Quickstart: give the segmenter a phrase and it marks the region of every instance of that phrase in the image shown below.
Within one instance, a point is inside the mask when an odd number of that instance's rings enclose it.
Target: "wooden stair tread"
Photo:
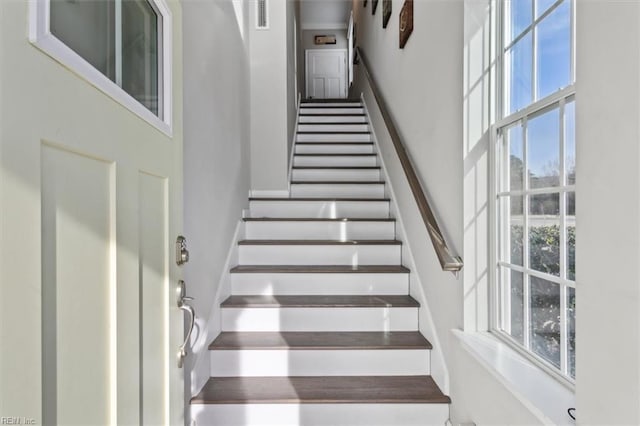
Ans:
[[[243,218],[242,220],[245,222],[394,222],[397,220],[394,218],[290,218],[282,217],[284,218],[268,217],[261,217],[259,218]]]
[[[347,134],[369,134],[372,132],[368,131],[352,131],[348,130],[336,131],[330,130],[332,131],[320,130],[316,130],[312,131],[298,131],[297,133],[298,135],[303,134],[303,135],[316,134],[326,135]]]
[[[359,157],[365,156],[369,157],[373,156],[377,156],[377,154],[373,153],[307,153],[297,154],[297,153],[293,155],[296,156],[312,157],[325,156],[332,157],[339,156],[343,156],[350,157],[361,156]]]
[[[305,146],[316,145],[330,146],[334,146],[339,145],[337,146],[348,145],[357,146],[368,145],[372,145],[375,143],[371,142],[365,142],[361,141],[355,142],[354,141],[348,142],[350,141],[338,142],[331,141],[329,142],[301,142],[301,144]]]
[[[378,170],[382,168],[379,166],[295,166],[291,169],[298,170],[332,170],[334,169],[339,170]]]
[[[319,197],[315,198],[301,197],[293,197],[289,198],[281,197],[250,197],[248,201],[312,201],[316,202],[318,201],[335,202],[346,201],[350,202],[355,201],[373,201],[377,202],[381,201],[388,202],[391,200],[388,198],[355,198],[351,197],[339,198],[329,198]]]
[[[214,377],[209,379],[200,393],[191,400],[192,404],[301,403],[321,404],[326,403],[415,403],[423,404],[432,403],[451,403],[450,398],[444,394],[430,376],[318,376],[314,377]]]
[[[317,240],[303,239],[297,240],[293,239],[289,240],[261,239],[259,240],[251,239],[239,240],[237,245],[338,245],[342,246],[347,245],[400,245],[403,243],[398,240],[348,240],[344,241],[338,240]]]
[[[305,114],[302,109],[298,117],[345,117],[343,116],[352,117],[362,117],[366,115],[367,114],[361,113],[334,113],[326,114],[328,113],[320,114]],[[360,108],[358,107],[350,107],[353,108]]]
[[[343,350],[351,349],[366,350],[403,349],[432,349],[431,343],[418,332],[407,332],[398,331],[394,332],[222,332],[209,346],[209,350]]]
[[[404,307],[420,307],[419,303],[414,299],[407,295],[296,295],[231,295],[220,305],[224,308],[351,308]]]
[[[364,185],[381,184],[385,184],[385,181],[291,181],[290,183],[295,185],[308,184],[316,185],[317,184],[338,185],[349,184]]]
[[[306,109],[313,109],[317,108],[330,109],[335,109],[342,108],[346,109],[355,108],[363,108],[363,105],[359,102],[324,102],[327,103],[338,103],[353,104],[357,105],[339,105],[341,106],[333,105],[308,105],[302,104],[300,109],[303,111]],[[321,103],[319,102],[308,102],[311,103]]]
[[[300,100],[302,105],[309,103],[361,103],[361,100],[358,98],[317,98],[319,99],[313,98],[306,98]]]
[[[359,265],[355,266],[349,265],[239,265],[234,267],[229,271],[232,273],[401,273],[405,274],[411,271],[403,265]]]
[[[314,125],[312,126],[321,125],[319,126],[328,125],[367,125],[370,123],[366,122],[318,122],[314,123],[298,122],[298,125]]]

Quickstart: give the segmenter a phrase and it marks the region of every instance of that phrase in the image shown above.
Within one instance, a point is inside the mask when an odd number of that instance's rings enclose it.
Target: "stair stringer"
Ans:
[[[217,290],[212,302],[210,314],[207,319],[197,317],[197,313],[189,352],[196,355],[189,361],[187,357],[186,367],[189,368],[191,383],[189,399],[200,391],[211,376],[209,344],[221,333],[222,318],[221,303],[231,295],[231,278],[230,269],[238,264],[239,248],[237,242],[245,237],[245,223],[240,219],[237,224],[235,231],[231,239],[227,257],[219,277]]]
[[[431,376],[446,395],[450,393],[450,382],[448,368],[433,318],[416,265],[407,236],[402,217],[399,211],[393,187],[393,183],[389,177],[376,134],[365,98],[361,96],[364,111],[368,119],[370,132],[381,170],[381,180],[385,181],[386,195],[390,200],[390,216],[396,218],[396,239],[403,241],[402,248],[402,264],[410,269],[409,280],[409,294],[420,303],[419,314],[419,330],[433,345],[431,356]]]

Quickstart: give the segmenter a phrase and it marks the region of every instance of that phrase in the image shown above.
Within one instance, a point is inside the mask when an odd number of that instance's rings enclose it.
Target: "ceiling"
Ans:
[[[331,29],[346,28],[349,20],[350,13],[352,6],[352,0],[301,0],[301,23],[302,29]]]

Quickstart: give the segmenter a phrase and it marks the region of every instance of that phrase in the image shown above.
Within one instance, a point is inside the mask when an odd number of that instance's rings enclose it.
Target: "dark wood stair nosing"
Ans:
[[[382,168],[379,166],[293,166],[292,169],[295,170],[310,170],[314,169],[327,170],[333,169],[344,170],[371,170],[375,169],[379,170]]]
[[[410,269],[403,265],[360,265],[356,266],[344,265],[238,265],[230,268],[230,273],[247,274],[274,273],[288,274],[292,273],[303,274],[311,273],[316,274],[410,274]]]
[[[288,245],[303,246],[303,245],[316,246],[331,245],[346,246],[386,245],[402,245],[402,241],[393,239],[385,240],[386,239],[378,240],[348,240],[344,241],[340,240],[320,240],[300,239],[284,240],[266,239],[262,240],[252,239],[244,239],[238,241],[238,246],[247,245],[254,246],[258,245],[262,246],[281,245]]]
[[[221,308],[225,309],[270,309],[277,308],[281,309],[302,308],[315,308],[322,309],[345,308],[419,308],[420,304],[417,300],[408,295],[336,295],[332,296],[318,295],[271,295],[267,296],[257,295],[231,295],[220,304]]]
[[[392,350],[396,349],[411,350],[432,350],[432,344],[418,331],[370,332],[253,332],[232,332],[226,331],[219,334],[208,346],[208,350]]]
[[[390,202],[390,198],[355,198],[351,197],[339,198],[329,198],[325,197],[321,198],[315,198],[293,197],[289,198],[279,197],[249,197],[249,201],[312,201],[316,202],[320,201],[329,202]]]
[[[451,404],[451,399],[443,393],[430,375],[421,375],[419,376],[294,376],[272,377],[211,377],[200,392],[190,400],[191,404],[308,404],[365,404],[372,403],[395,404]]]
[[[295,153],[294,156],[295,157],[301,156],[306,157],[312,157],[325,156],[330,157],[343,156],[348,157],[365,156],[369,157],[379,155],[376,153],[300,153],[302,154]]]
[[[349,184],[366,185],[383,185],[387,183],[384,181],[291,181],[290,183],[293,185],[297,185],[310,184],[315,185],[319,184],[334,185],[345,185]]]
[[[396,222],[396,218],[351,218],[347,217],[341,218],[297,218],[275,217],[262,217],[256,218],[246,217],[242,219],[245,222]]]

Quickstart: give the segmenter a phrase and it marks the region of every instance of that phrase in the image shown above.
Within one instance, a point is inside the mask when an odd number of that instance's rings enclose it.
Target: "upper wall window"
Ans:
[[[573,84],[572,2],[568,0],[555,1],[551,0],[513,0],[504,2],[503,50],[504,60],[504,114],[508,115],[550,95],[560,89]]]
[[[137,113],[155,124],[159,121],[170,126],[170,85],[168,79],[170,63],[170,17],[168,7],[160,0],[36,0],[36,13],[32,15],[32,42],[89,80],[99,88],[111,95]],[[155,119],[149,119],[150,113]]]
[[[547,368],[570,381],[575,377],[575,246],[576,236],[575,155],[577,142],[575,136],[574,43],[573,0],[506,0],[499,3],[502,8],[499,34],[502,81],[498,107],[502,114],[496,126],[495,162],[496,166],[496,199],[494,219],[497,225],[495,239],[497,309],[493,329]]]

